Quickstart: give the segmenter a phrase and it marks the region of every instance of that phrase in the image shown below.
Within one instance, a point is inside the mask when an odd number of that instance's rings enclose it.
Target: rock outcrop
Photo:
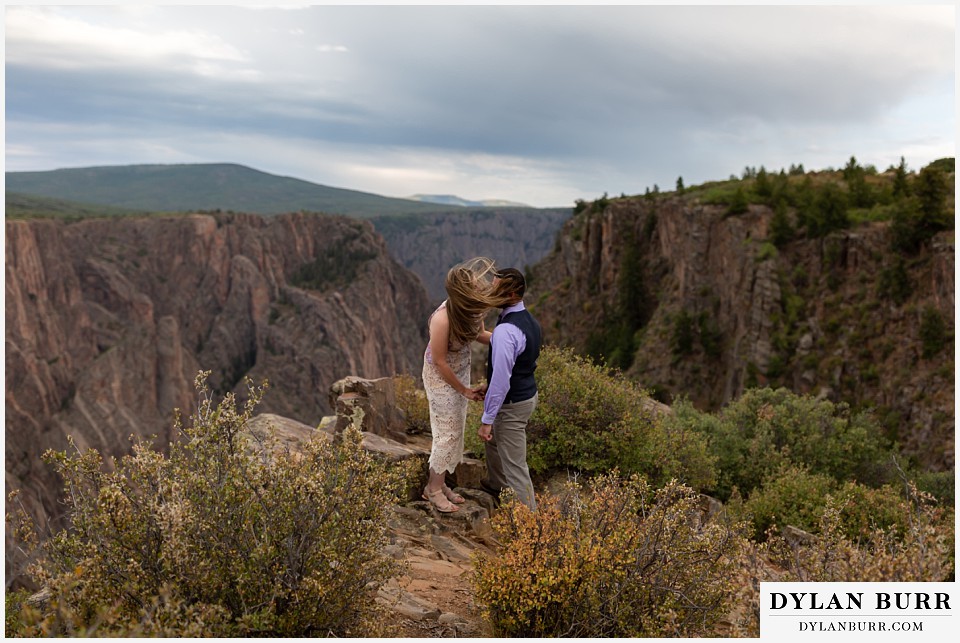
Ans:
[[[897,257],[891,250],[888,223],[865,224],[818,239],[797,239],[778,249],[768,242],[772,210],[753,204],[746,213],[727,217],[727,209],[673,196],[651,200],[640,197],[611,200],[604,209],[589,208],[564,224],[556,250],[535,267],[527,300],[542,323],[546,341],[609,357],[615,350],[630,352],[626,374],[668,401],[682,394],[703,410],[715,410],[753,386],[785,386],[795,391],[871,408],[906,450],[936,470],[953,467],[954,433],[953,327],[954,323],[954,245],[952,232],[939,234],[928,249],[904,262],[901,278],[910,284],[907,298],[899,303],[885,289],[884,280],[896,275]],[[920,330],[925,316],[939,317],[944,323],[944,345],[932,355],[925,349]]]
[[[402,412],[397,406],[394,382],[392,378],[365,379],[354,376],[349,376],[332,383],[329,393],[330,406],[335,410],[337,419],[334,431],[340,432],[352,421],[356,412],[360,412],[362,430],[379,436],[386,437],[401,443],[407,442],[407,422]]]
[[[428,214],[394,217],[381,217],[372,219],[376,228],[383,236],[391,253],[406,267],[422,278],[432,302],[439,303],[445,298],[444,281],[448,269],[455,264],[476,256],[487,256],[495,260],[500,267],[515,267],[522,270],[528,265],[532,266],[548,254],[554,247],[558,231],[571,214],[571,208],[536,209],[530,208],[492,208],[433,215]]]
[[[109,457],[130,451],[129,435],[155,436],[162,445],[170,440],[175,407],[186,417],[196,408],[194,380],[199,370],[211,371],[208,382],[216,395],[232,390],[243,400],[246,390],[243,377],[271,383],[258,410],[314,427],[330,412],[329,386],[344,373],[376,378],[404,372],[418,374],[427,337],[428,298],[420,280],[393,260],[369,223],[345,218],[294,214],[266,219],[255,215],[226,214],[89,220],[71,223],[48,220],[6,221],[6,489],[20,488],[26,505],[37,517],[56,516],[59,481],[39,457],[45,449],[66,449],[66,435],[72,435],[81,449],[92,447]]]

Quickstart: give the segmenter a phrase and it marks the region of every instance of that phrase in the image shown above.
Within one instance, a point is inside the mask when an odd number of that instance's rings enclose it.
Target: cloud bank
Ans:
[[[567,205],[577,198],[640,192],[655,184],[669,189],[681,174],[687,185],[737,174],[747,165],[777,169],[801,162],[809,169],[843,165],[851,155],[884,169],[904,155],[913,169],[955,151],[955,9],[947,6],[684,6],[340,6],[285,7],[173,6],[139,7],[8,7],[6,14],[6,170],[31,170],[124,163],[234,162],[319,183],[395,196],[417,193],[454,193],[467,198],[504,198],[540,206]]]

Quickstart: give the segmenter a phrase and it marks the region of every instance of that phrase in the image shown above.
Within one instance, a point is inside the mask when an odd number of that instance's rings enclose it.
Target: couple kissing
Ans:
[[[448,271],[445,282],[447,298],[428,318],[429,341],[425,351],[422,377],[429,404],[432,439],[428,481],[422,495],[441,513],[456,512],[464,499],[445,484],[446,473],[453,473],[463,456],[468,401],[482,401],[484,409],[477,435],[484,441],[487,477],[480,485],[496,497],[506,488],[512,489],[520,501],[535,511],[536,502],[526,460],[526,426],[537,404],[537,388],[534,375],[542,341],[540,325],[526,308],[523,301],[526,285],[524,274],[513,268],[498,270],[491,259],[478,257],[457,265]],[[470,388],[471,345],[474,341],[487,345],[486,384]],[[484,318],[491,309],[501,309],[493,331],[485,329]]]

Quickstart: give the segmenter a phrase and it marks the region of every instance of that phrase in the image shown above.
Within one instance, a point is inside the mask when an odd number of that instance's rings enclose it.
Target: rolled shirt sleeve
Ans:
[[[517,357],[526,349],[526,337],[518,327],[509,323],[500,323],[494,330],[491,337],[492,373],[484,401],[484,412],[481,419],[482,424],[493,424],[510,388],[510,380]]]

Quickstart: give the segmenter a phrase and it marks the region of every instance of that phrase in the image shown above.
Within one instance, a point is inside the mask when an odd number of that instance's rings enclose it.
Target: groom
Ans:
[[[535,511],[537,506],[526,460],[526,426],[536,406],[538,398],[534,373],[541,346],[541,329],[539,323],[526,309],[522,300],[525,290],[525,280],[521,271],[511,268],[496,273],[495,289],[510,295],[509,303],[503,308],[491,337],[487,368],[487,388],[484,400],[484,409],[478,434],[485,443],[485,453],[488,473],[481,485],[497,497],[503,488],[512,488],[521,502]]]

